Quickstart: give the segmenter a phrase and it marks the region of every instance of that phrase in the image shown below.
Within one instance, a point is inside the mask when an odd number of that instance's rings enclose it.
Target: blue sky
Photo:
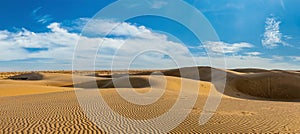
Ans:
[[[131,66],[133,68],[171,68],[177,66],[168,57],[167,53],[176,51],[178,55],[181,55],[182,61],[189,57],[184,57],[187,53],[191,53],[194,57],[198,65],[210,65],[205,51],[212,51],[217,55],[221,53],[225,54],[226,68],[237,68],[254,67],[272,69],[299,69],[300,65],[300,23],[299,0],[223,0],[219,1],[203,0],[186,0],[190,5],[202,12],[214,28],[221,40],[217,42],[214,41],[202,42],[193,35],[187,28],[175,21],[166,18],[150,16],[144,16],[130,19],[125,22],[121,22],[110,20],[97,20],[95,25],[90,29],[86,31],[87,35],[83,35],[87,45],[96,40],[108,40],[106,46],[100,51],[96,61],[98,69],[108,69],[114,53],[119,49],[124,50],[123,54],[119,54],[120,58],[115,61],[122,65],[123,58],[134,53],[141,51],[151,45],[163,50],[166,54],[150,52],[138,57]],[[87,1],[79,0],[64,0],[60,1],[56,0],[49,1],[43,0],[31,0],[27,1],[15,0],[3,0],[0,5],[0,48],[2,52],[0,55],[0,71],[47,70],[68,70],[72,69],[72,60],[74,49],[80,36],[82,29],[93,16],[99,11],[108,5],[116,1],[113,0],[91,0]],[[150,1],[153,7],[167,6],[169,1],[158,0]],[[118,26],[109,36],[103,36],[102,32],[105,34],[107,27]],[[138,38],[133,34],[137,32],[142,34]],[[124,41],[127,47],[119,47]],[[221,60],[221,57],[215,56],[216,60]],[[223,50],[218,49],[221,45]],[[224,68],[223,66],[215,66],[217,67]],[[93,31],[96,27],[98,31]],[[115,12],[119,12],[116,8]]]

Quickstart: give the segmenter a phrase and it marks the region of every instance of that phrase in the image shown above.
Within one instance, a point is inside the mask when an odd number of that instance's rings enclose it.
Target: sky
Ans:
[[[191,57],[197,65],[224,68],[255,68],[300,70],[300,23],[299,0],[222,0],[218,1],[204,0],[186,0],[183,1],[203,14],[210,23],[219,37],[219,41],[202,41],[196,37],[194,33],[184,25],[174,20],[164,17],[147,15],[131,18],[122,22],[115,18],[102,19],[94,16],[100,11],[117,1],[113,0],[91,0],[87,1],[79,0],[30,0],[26,1],[20,0],[2,0],[0,6],[0,71],[59,70],[72,70],[75,52],[79,41],[84,45],[79,57],[83,58],[80,64],[84,64],[89,55],[94,55],[95,69],[109,69],[113,66],[117,69],[122,69],[130,67],[130,69],[143,69],[174,68],[195,65],[190,62]],[[170,5],[171,0],[147,0],[145,4],[154,10],[159,10]],[[191,19],[191,15],[187,13],[183,14],[178,13],[185,19],[190,19],[191,24],[198,20]],[[115,9],[111,13],[126,14],[126,12],[120,12],[121,9]],[[135,7],[134,3],[128,3],[128,7]],[[176,8],[165,12],[177,12]],[[213,66],[211,60],[217,61]],[[97,54],[92,52],[97,49]],[[154,47],[156,51],[151,51]]]

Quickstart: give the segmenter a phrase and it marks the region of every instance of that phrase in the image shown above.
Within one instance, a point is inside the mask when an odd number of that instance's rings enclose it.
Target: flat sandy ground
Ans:
[[[264,132],[275,133],[300,133],[300,86],[299,82],[300,78],[299,72],[295,71],[287,71],[273,70],[273,71],[254,69],[225,70],[213,69],[227,74],[227,85],[224,93],[220,104],[217,111],[205,111],[214,113],[211,119],[203,125],[198,125],[200,114],[203,110],[203,107],[211,90],[219,92],[212,83],[208,82],[210,74],[210,68],[204,67],[199,69],[200,80],[195,80],[192,74],[181,79],[178,75],[178,70],[165,70],[164,73],[168,76],[150,76],[148,71],[137,71],[130,79],[132,85],[135,91],[142,94],[152,91],[150,85],[160,89],[163,84],[166,88],[163,95],[154,103],[147,105],[136,105],[125,100],[116,92],[119,90],[130,93],[130,88],[120,80],[122,87],[117,89],[111,84],[111,78],[106,77],[111,73],[98,72],[96,77],[86,75],[76,76],[82,78],[94,78],[100,88],[96,90],[101,95],[112,110],[125,117],[137,120],[143,120],[155,118],[167,112],[176,102],[182,86],[181,81],[182,79],[191,85],[195,84],[199,85],[198,98],[190,113],[185,120],[169,133],[227,133],[231,132],[242,133],[260,133]],[[90,93],[94,91],[93,87],[89,88],[83,88],[90,84],[88,80],[77,85],[76,92],[73,86],[72,74],[69,72],[38,72],[43,77],[36,80],[16,80],[16,78],[26,78],[33,74],[23,76],[18,73],[1,73],[0,84],[0,133],[46,133],[52,132],[63,133],[79,132],[84,133],[101,132],[105,129],[110,130],[110,128],[102,128],[93,123],[83,111],[79,103],[75,92],[93,96]],[[144,131],[128,124],[128,128],[120,131],[124,133],[139,132]],[[157,132],[150,128],[145,133]],[[6,78],[11,76],[15,76],[14,80]],[[101,117],[101,111],[94,114]],[[164,78],[166,83],[162,84],[161,78]],[[189,90],[187,86],[181,90]],[[180,108],[177,114],[181,114]],[[131,99],[135,99],[133,95]],[[149,84],[149,79],[152,79]]]

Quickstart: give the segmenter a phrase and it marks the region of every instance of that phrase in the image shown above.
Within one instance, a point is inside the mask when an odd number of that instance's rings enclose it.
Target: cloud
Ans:
[[[148,38],[148,39],[160,37],[166,38],[166,36],[158,35],[145,27],[146,26],[136,26],[132,24],[125,22],[117,22],[113,20],[103,19],[97,19],[81,18],[72,23],[76,25],[74,25],[70,27],[67,27],[67,29],[80,31],[84,29],[84,32],[85,36],[100,37],[109,36],[120,37],[124,37],[131,38],[129,37],[140,38]]]
[[[68,33],[68,31],[62,28],[61,28],[59,23],[53,22],[55,23],[52,23],[46,27],[52,30],[51,31],[55,33],[55,32],[60,33]]]
[[[290,46],[290,45],[282,40],[283,36],[281,32],[280,31],[280,25],[281,21],[279,21],[274,17],[267,17],[265,23],[265,30],[262,41],[261,41],[263,46],[265,46],[267,48],[274,48],[280,45],[286,46]]]
[[[117,22],[110,20],[95,20],[86,32],[86,34],[73,33],[62,27],[62,23],[52,23],[47,26],[49,32],[33,32],[27,29],[23,28],[19,31],[15,32],[11,32],[6,30],[0,30],[0,48],[2,51],[0,54],[0,68],[5,69],[10,68],[10,70],[44,70],[71,69],[74,50],[78,41],[84,45],[80,47],[79,59],[81,59],[84,66],[87,57],[96,56],[95,65],[97,69],[110,69],[113,60],[114,65],[120,69],[124,69],[130,66],[133,68],[145,68],[149,69],[168,68],[173,68],[178,67],[172,58],[181,63],[179,67],[195,65],[191,61],[193,60],[189,51],[192,47],[188,47],[180,43],[168,40],[166,35],[154,32],[143,26],[138,26],[124,22]],[[241,67],[282,68],[286,69],[300,67],[287,62],[281,61],[279,62],[271,58],[265,58],[259,57],[260,52],[247,52],[248,56],[225,56],[228,67],[232,68]],[[243,53],[244,49],[253,47],[253,45],[245,42],[231,44],[223,42],[205,42],[203,45],[210,51],[217,53],[221,53],[230,54]],[[195,60],[198,65],[210,65],[208,57],[199,55],[194,57]],[[209,57],[213,60],[220,64],[214,67],[223,67],[224,58],[220,57]],[[116,30],[110,31],[104,26],[108,26]],[[104,36],[107,32],[114,36]],[[120,38],[115,36],[125,36],[129,38]],[[99,49],[98,53],[90,53]],[[128,66],[127,62],[133,62]],[[95,36],[86,36],[88,35],[97,35]],[[151,50],[144,52],[144,50]]]
[[[104,20],[103,21],[97,20],[101,25],[103,24],[107,26],[119,24],[115,31],[112,31],[113,35],[125,35],[131,38],[122,38],[98,36],[95,37],[81,36],[77,33],[72,33],[61,27],[61,24],[55,22],[48,25],[47,28],[51,31],[38,33],[32,32],[24,28],[18,32],[0,31],[0,49],[4,51],[0,55],[0,61],[9,61],[33,59],[45,59],[36,62],[35,64],[46,63],[65,63],[71,66],[74,50],[78,40],[80,40],[84,45],[80,51],[80,55],[83,59],[87,55],[91,55],[93,51],[98,49],[98,43],[101,46],[98,57],[97,63],[99,63],[99,67],[109,67],[114,56],[114,62],[119,64],[127,62],[137,54],[145,49],[151,50],[152,49],[167,53],[171,53],[179,58],[184,58],[188,57],[189,51],[184,45],[175,42],[169,41],[165,35],[161,34],[155,33],[143,26],[136,26],[126,23],[115,22]],[[137,57],[139,64],[146,68],[145,62],[147,64],[152,63],[151,65],[158,67],[161,65],[167,67],[173,66],[174,64],[170,59],[170,64],[165,64],[160,60],[169,60],[165,58],[165,54],[155,52],[156,54],[149,52]],[[100,29],[96,30],[102,33],[107,32],[107,29]],[[96,31],[87,31],[91,33]],[[153,60],[153,55],[154,57],[157,60]],[[43,50],[41,51],[34,51],[35,50]],[[27,51],[32,49],[33,51]],[[184,62],[189,60],[183,60]]]
[[[47,14],[43,14],[39,13],[42,11],[39,11],[43,8],[41,7],[37,7],[37,8],[33,10],[31,14],[34,20],[35,20],[39,23],[40,23],[44,24],[53,20],[54,19],[50,16],[52,15]]]
[[[163,1],[154,1],[150,3],[151,7],[151,8],[158,9],[159,9],[168,4],[167,2]],[[149,0],[149,2],[150,2],[150,1]]]
[[[284,56],[274,55],[273,54],[272,59],[279,61],[285,60],[284,59],[285,57]]]
[[[284,69],[282,70],[289,69],[299,69],[300,66],[295,64],[283,61],[279,61],[275,60],[272,58],[266,58],[258,56],[228,56],[230,57],[226,57],[226,62],[228,66],[228,68],[238,68],[236,67],[243,68],[256,68],[273,69]]]
[[[293,61],[300,62],[300,56],[289,56],[289,58],[293,60]]]
[[[16,32],[2,31],[0,31],[0,49],[2,50],[0,58],[0,61],[5,61],[18,60],[34,58],[55,58],[56,55],[49,55],[45,53],[52,53],[60,49],[65,48],[74,47],[74,44],[76,44],[76,41],[79,37],[79,35],[73,33],[69,33],[65,30],[61,28],[60,28],[58,23],[53,23],[48,26],[48,27],[51,31],[52,32],[35,33],[28,30],[24,28],[23,27],[21,31]],[[27,47],[29,49],[38,48],[42,48],[46,50],[47,51],[39,52],[34,52],[27,51]],[[68,50],[64,52],[59,54],[61,55],[67,53],[68,53]],[[39,53],[44,53],[42,54],[37,54]],[[62,58],[64,57],[59,57]]]
[[[232,3],[221,4],[208,2],[207,4],[209,4],[209,6],[205,6],[205,9],[204,7],[202,8],[201,9],[202,12],[225,12],[229,10],[234,10],[239,11],[245,9],[245,3],[240,3],[236,2]]]
[[[38,7],[32,11],[32,14],[37,14],[37,12],[43,7]]]
[[[244,54],[247,54],[245,55],[253,56],[257,56],[263,54],[260,52],[248,52]]]
[[[50,15],[46,15],[42,16],[38,18],[36,18],[37,20],[37,22],[44,24],[52,20],[53,20]]]
[[[216,53],[222,54],[222,53],[226,54],[233,53],[237,53],[246,48],[252,48],[253,46],[252,44],[244,42],[239,43],[235,43],[231,44],[223,42],[216,42],[208,41],[203,43],[204,47],[209,51]]]
[[[245,5],[241,3],[240,4],[232,3],[227,3],[224,7],[224,8],[231,9],[244,9],[245,7]]]
[[[286,8],[283,0],[280,0],[281,7],[285,10]]]
[[[253,68],[272,69],[280,69],[287,70],[285,69],[299,70],[300,65],[299,65],[292,63],[281,61],[274,60],[273,58],[266,58],[258,56],[244,56],[239,55],[235,56],[226,56],[225,58],[226,64],[226,68],[232,69],[235,68]],[[224,58],[222,57],[214,57],[210,60],[213,60],[216,64],[212,67],[222,67],[222,64],[217,64],[224,62]],[[209,59],[205,57],[198,57],[196,58],[197,60],[199,65],[206,65],[210,66],[211,65],[206,63],[209,63]]]

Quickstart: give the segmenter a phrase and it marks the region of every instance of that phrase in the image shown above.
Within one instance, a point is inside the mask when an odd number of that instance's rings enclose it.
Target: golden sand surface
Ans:
[[[299,73],[292,71],[243,69],[233,70],[226,70],[216,69],[214,70],[227,72],[227,85],[220,104],[216,111],[205,111],[214,113],[211,119],[203,125],[199,125],[199,118],[205,104],[207,98],[211,90],[219,91],[212,83],[208,82],[210,78],[210,71],[215,68],[201,67],[199,70],[200,80],[196,80],[192,72],[184,78],[180,78],[180,74],[177,69],[161,71],[167,76],[156,76],[157,80],[153,80],[149,82],[151,72],[136,71],[130,78],[131,85],[134,87],[134,90],[142,94],[147,93],[154,89],[150,85],[158,88],[163,85],[159,77],[163,77],[166,81],[166,87],[162,96],[154,103],[147,105],[138,105],[127,101],[119,95],[118,90],[122,90],[123,93],[131,93],[130,89],[122,79],[118,81],[121,87],[116,89],[112,83],[112,79],[107,77],[101,77],[101,71],[97,72],[98,76],[94,77],[99,88],[98,91],[112,110],[120,115],[131,119],[140,120],[152,119],[158,117],[167,112],[176,102],[182,86],[182,80],[191,84],[199,84],[199,88],[198,97],[196,102],[187,118],[169,133],[264,133],[300,133],[300,86],[299,82],[300,78]],[[7,79],[8,77],[21,75],[25,73],[0,73],[2,79],[0,79],[0,133],[76,133],[87,133],[98,132],[103,133],[102,128],[91,121],[80,106],[75,92],[78,91],[89,96],[89,91],[93,90],[80,88],[75,91],[71,72],[38,72],[44,77],[39,80],[17,80]],[[143,132],[143,131],[128,123],[129,128],[125,130],[120,130],[120,133]],[[77,87],[86,87],[90,82],[84,82],[82,83],[77,83]],[[89,78],[94,76],[77,76],[84,78]],[[147,130],[149,134],[156,130]],[[178,110],[178,114],[181,114],[181,110]],[[101,116],[101,112],[95,114]],[[133,94],[131,99],[135,99]],[[109,74],[105,71],[104,75]]]

